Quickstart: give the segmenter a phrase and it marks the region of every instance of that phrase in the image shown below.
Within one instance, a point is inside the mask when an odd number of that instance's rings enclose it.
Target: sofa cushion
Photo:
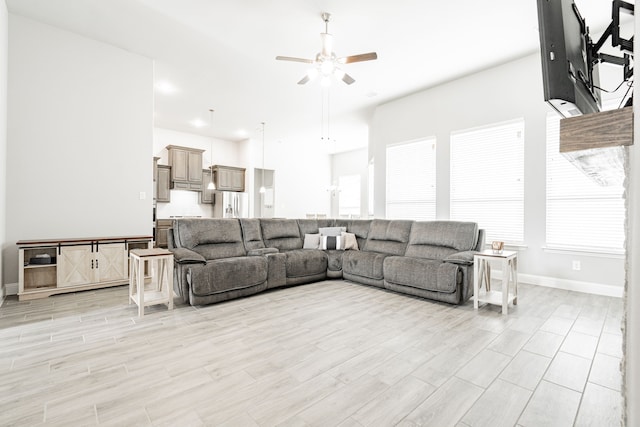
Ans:
[[[458,252],[472,250],[476,248],[478,237],[478,227],[476,223],[471,222],[449,221],[426,221],[422,222],[415,222],[412,228],[408,246],[404,255],[411,257],[434,259],[440,260],[445,259]]]
[[[365,277],[370,279],[381,280],[383,279],[383,265],[384,259],[389,255],[375,252],[359,251],[346,251],[343,256],[342,263],[343,272],[357,276]]]
[[[286,277],[300,277],[311,276],[326,273],[327,267],[327,256],[322,250],[306,249],[299,249],[285,252],[286,256]]]
[[[291,219],[261,219],[260,221],[263,239],[266,246],[278,248],[281,251],[285,251],[297,249],[301,249],[303,242],[300,233],[297,220]]]
[[[327,255],[327,271],[342,271],[342,264],[344,251],[340,250],[328,250],[324,251]]]
[[[461,274],[460,269],[457,265],[444,262],[437,260],[407,257],[389,256],[384,261],[384,278],[385,282],[426,290],[449,293],[455,292],[458,284],[461,280]]]
[[[336,226],[341,226],[346,227],[348,233],[349,232],[355,234],[359,249],[360,248],[364,248],[365,243],[368,236],[372,221],[373,220],[347,219],[336,219]]]
[[[247,251],[254,249],[260,249],[265,247],[262,237],[261,229],[260,224],[260,220],[255,218],[241,218],[240,221],[243,237],[244,244]]]
[[[303,249],[317,249],[320,247],[321,239],[321,235],[318,233],[314,234],[305,234],[304,237],[303,245]]]
[[[300,232],[300,235],[309,234],[318,234],[320,228],[326,227],[330,227],[334,225],[334,219],[299,219],[297,220]]]
[[[323,236],[333,236],[333,237],[342,235],[341,234],[341,233],[346,231],[346,227],[320,227],[318,231]]]
[[[371,224],[371,227],[364,247],[364,251],[384,253],[392,255],[404,255],[406,247],[410,234],[413,221],[407,220],[384,220],[374,219]]]
[[[331,236],[321,235],[320,249],[325,250],[344,250],[344,243],[342,238],[340,235],[336,236]]]
[[[266,257],[237,257],[206,261],[206,265],[200,265],[192,268],[189,276],[190,280],[191,290],[194,295],[202,296],[259,285],[267,282],[267,261]]]
[[[429,245],[453,248],[456,252],[472,250],[476,248],[478,237],[478,225],[474,222],[450,221],[420,221],[413,224],[409,241],[409,245]]]
[[[190,218],[184,218],[174,221],[174,241],[178,248],[185,248],[190,249],[204,257],[207,260],[242,256],[247,255],[242,240],[242,234],[239,221],[234,219]]]
[[[355,234],[346,232],[342,232],[341,234],[342,242],[343,240],[343,245],[345,250],[359,250],[358,243]]]

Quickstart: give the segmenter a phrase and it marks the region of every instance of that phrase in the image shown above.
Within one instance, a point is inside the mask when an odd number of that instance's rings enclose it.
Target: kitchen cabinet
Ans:
[[[204,150],[178,146],[170,145],[166,147],[168,151],[169,166],[171,167],[171,188],[198,191],[202,191],[202,155]]]
[[[125,236],[119,237],[31,240],[17,241],[19,250],[19,288],[18,295],[20,300],[41,298],[56,294],[128,284],[129,265],[128,254],[131,249],[147,248],[151,246],[151,236]]]
[[[200,194],[200,203],[213,203],[213,194],[215,190],[212,189],[208,189],[209,184],[211,181],[211,170],[206,170],[206,169],[202,171],[203,175],[202,184],[202,190]]]
[[[156,202],[170,202],[171,200],[170,196],[171,176],[171,167],[167,165],[157,165],[155,185],[156,185]]]
[[[212,169],[214,174],[214,182],[217,190],[224,191],[232,191],[243,192],[245,188],[245,168],[218,165],[214,165]]]
[[[158,219],[156,223],[156,235],[155,246],[162,248],[167,248],[168,246],[167,234],[169,229],[172,228],[173,220],[169,219]]]

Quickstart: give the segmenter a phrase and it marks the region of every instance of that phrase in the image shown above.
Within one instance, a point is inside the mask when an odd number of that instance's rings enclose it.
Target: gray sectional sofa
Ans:
[[[182,218],[175,220],[168,234],[169,248],[175,256],[174,289],[184,301],[196,306],[251,295],[268,289],[338,278],[424,298],[456,304],[464,303],[471,297],[473,290],[473,254],[484,247],[484,232],[473,222],[441,221],[311,219],[234,219]],[[346,242],[350,242],[347,250],[340,249]]]

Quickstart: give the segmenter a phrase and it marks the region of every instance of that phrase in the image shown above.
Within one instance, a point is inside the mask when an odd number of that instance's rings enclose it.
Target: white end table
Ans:
[[[138,313],[139,317],[144,316],[144,307],[149,305],[166,304],[169,310],[173,310],[173,254],[169,250],[158,248],[150,249],[136,249],[130,251],[129,299],[129,304],[135,302],[138,306]],[[151,276],[151,282],[149,287],[145,290],[145,270],[149,272]]]
[[[474,254],[474,309],[477,310],[479,303],[488,303],[502,306],[502,314],[508,314],[508,307],[509,303],[517,304],[518,273],[517,252],[513,251],[503,251],[500,253],[494,253],[493,250],[485,250]],[[492,291],[490,283],[490,262],[501,262],[502,276],[502,287],[501,291]],[[482,288],[483,282],[485,286],[484,292],[479,292]]]

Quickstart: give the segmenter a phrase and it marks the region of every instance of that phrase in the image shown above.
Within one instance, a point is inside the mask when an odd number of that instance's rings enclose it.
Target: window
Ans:
[[[436,190],[435,185],[436,181],[435,166],[436,157],[435,148],[435,138],[428,139],[388,146],[386,150],[386,218],[393,219],[435,220],[435,200]]]
[[[486,241],[490,242],[495,240],[513,244],[523,244],[524,235],[524,119],[492,125],[487,127],[456,132],[451,134],[451,176],[450,219],[455,220],[477,222],[486,232]]]
[[[360,218],[360,175],[349,175],[347,176],[340,176],[338,180],[339,193],[338,206],[338,213],[341,218]]]
[[[551,112],[547,117],[547,154],[546,165],[547,169],[546,210],[546,241],[548,246],[599,252],[623,253],[624,241],[624,224],[625,212],[622,185],[612,186],[601,186],[591,179],[570,163],[559,151],[559,130],[560,116]]]

